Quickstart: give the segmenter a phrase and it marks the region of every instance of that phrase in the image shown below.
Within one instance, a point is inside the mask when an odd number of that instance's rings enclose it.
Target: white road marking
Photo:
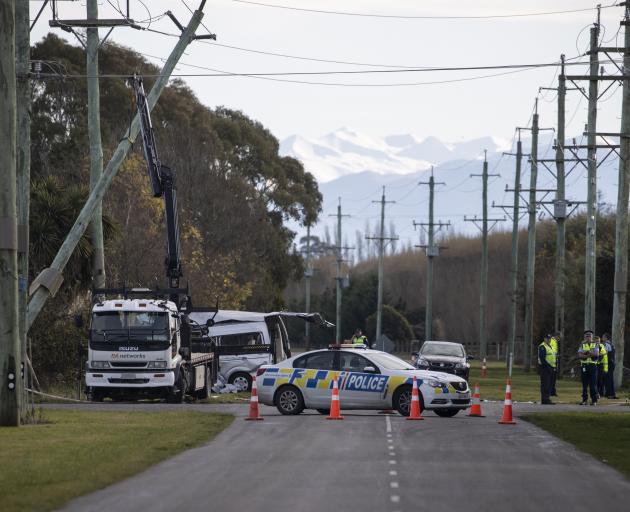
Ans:
[[[392,465],[396,465],[396,460],[389,460],[389,464]]]
[[[385,417],[386,421],[386,431],[387,433],[391,433],[391,423],[390,418],[387,414]]]
[[[391,503],[399,503],[400,501],[400,497],[398,495],[394,495],[390,496]]]
[[[396,453],[395,455],[395,452],[391,451],[389,452],[389,456],[394,457],[395,457]]]
[[[390,487],[393,488],[399,488],[399,486],[398,482],[390,482]]]
[[[389,473],[390,476],[397,476],[397,474],[398,474],[396,470],[390,470]]]

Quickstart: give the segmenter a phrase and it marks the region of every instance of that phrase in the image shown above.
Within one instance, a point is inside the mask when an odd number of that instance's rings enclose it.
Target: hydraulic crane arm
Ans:
[[[174,289],[179,288],[179,278],[183,276],[180,258],[180,238],[177,207],[177,199],[175,181],[175,171],[161,164],[159,157],[147,99],[141,77],[135,75],[128,80],[135,92],[138,114],[140,119],[143,148],[148,170],[153,196],[164,198],[167,233],[167,252],[165,261],[166,273],[169,283],[169,287]]]

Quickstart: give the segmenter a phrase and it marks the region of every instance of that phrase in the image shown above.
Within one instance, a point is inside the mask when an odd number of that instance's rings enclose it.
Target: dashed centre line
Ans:
[[[386,415],[386,429],[387,443],[388,453],[390,458],[388,461],[390,466],[398,464],[395,458],[396,454],[394,444],[392,437],[392,427],[390,417]],[[390,502],[396,504],[400,503],[400,496],[397,494],[390,494]],[[399,489],[399,482],[392,480],[390,482],[390,487],[392,490]],[[389,470],[389,476],[393,478],[397,477],[398,473],[396,470]]]

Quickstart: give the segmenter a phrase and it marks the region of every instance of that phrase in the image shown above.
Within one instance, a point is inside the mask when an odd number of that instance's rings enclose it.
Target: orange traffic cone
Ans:
[[[244,420],[251,421],[260,421],[265,419],[260,415],[258,400],[257,392],[256,377],[252,381],[252,385],[250,403],[249,416]]]
[[[481,374],[481,378],[486,378],[487,376],[487,368],[486,359],[484,356],[482,363]]]
[[[468,415],[470,417],[486,417],[482,413],[480,399],[480,393],[479,384],[475,382],[475,386],[473,396],[472,405],[470,411]]]
[[[339,390],[336,376],[333,382],[333,387],[331,400],[330,415],[325,419],[330,420],[343,420],[344,418],[340,413]]]
[[[501,424],[508,424],[513,425],[517,423],[513,420],[512,411],[511,383],[511,379],[507,379],[506,387],[504,405],[502,417],[498,423]]]
[[[414,376],[413,379],[412,394],[410,410],[410,415],[405,419],[410,420],[422,420],[424,419],[421,415],[418,386],[416,376]]]

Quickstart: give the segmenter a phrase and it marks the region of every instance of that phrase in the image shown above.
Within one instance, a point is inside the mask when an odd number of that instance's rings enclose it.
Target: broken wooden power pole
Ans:
[[[111,159],[98,182],[94,186],[85,204],[49,268],[45,269],[32,283],[30,289],[31,299],[29,304],[27,326],[31,327],[49,296],[54,295],[58,290],[63,280],[62,273],[76,246],[94,215],[95,211],[137,137],[140,127],[138,114],[136,114],[125,138],[119,144]],[[175,47],[169,56],[160,74],[153,86],[148,97],[148,106],[152,109],[166,86],[175,66],[189,44],[196,38],[195,33],[203,18],[203,12],[204,0],[192,16],[187,26],[183,31]]]

